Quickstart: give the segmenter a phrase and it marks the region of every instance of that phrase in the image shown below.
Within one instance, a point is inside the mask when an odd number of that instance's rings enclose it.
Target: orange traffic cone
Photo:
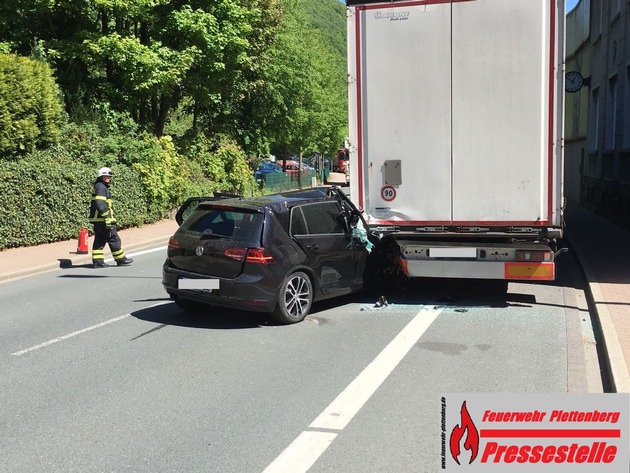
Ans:
[[[77,250],[77,254],[88,254],[88,242],[89,234],[87,229],[83,228],[79,231],[78,245]]]

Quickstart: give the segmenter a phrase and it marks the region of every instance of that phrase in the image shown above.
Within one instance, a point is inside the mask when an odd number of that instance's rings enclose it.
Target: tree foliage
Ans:
[[[259,192],[248,164],[271,152],[281,157],[318,151],[330,155],[339,147],[347,131],[345,25],[343,6],[336,0],[3,0],[0,4],[0,175],[0,195],[5,195],[3,223],[0,227],[0,248],[70,238],[85,218],[84,208],[94,171],[103,165],[116,168],[117,216],[122,225],[136,225],[162,218],[188,195],[227,191],[250,195]],[[33,205],[11,206],[22,191],[34,196]],[[33,219],[41,205],[50,209]],[[64,120],[63,105],[69,120]]]
[[[266,153],[269,149],[296,148],[326,149],[331,141],[338,142],[345,130],[345,34],[343,6],[335,0],[89,0],[5,0],[0,6],[0,46],[22,55],[37,54],[55,66],[71,118],[82,119],[84,110],[105,103],[114,110],[128,113],[138,125],[161,137],[172,118],[187,116],[185,133],[194,129],[208,136],[229,135],[249,154]]]
[[[56,143],[64,117],[62,104],[60,100],[60,92],[49,67],[43,62],[20,57],[16,55],[0,53],[0,156],[13,157],[24,155],[38,148],[43,148]]]

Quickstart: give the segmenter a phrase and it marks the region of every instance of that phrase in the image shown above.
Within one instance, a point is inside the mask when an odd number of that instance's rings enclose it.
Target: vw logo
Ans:
[[[197,256],[202,256],[204,252],[204,248],[202,246],[198,246],[197,248],[196,246],[195,252]]]

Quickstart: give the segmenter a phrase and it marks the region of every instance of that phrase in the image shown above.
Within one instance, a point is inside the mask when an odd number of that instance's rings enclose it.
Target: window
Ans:
[[[591,102],[589,108],[590,112],[589,116],[588,131],[588,145],[589,151],[597,151],[598,147],[599,135],[599,87],[592,90],[591,98]]]
[[[609,79],[609,84],[606,102],[606,110],[605,125],[606,123],[604,150],[609,151],[615,149],[616,142],[617,118],[617,77],[616,75]]]
[[[188,230],[201,233],[202,237],[213,238],[227,237],[234,242],[246,243],[255,246],[259,245],[261,237],[264,217],[262,214],[236,211],[231,211],[224,208],[213,208],[209,209],[201,204],[183,224],[182,227]]]
[[[588,156],[588,163],[586,173],[586,175],[593,177],[597,176],[597,154],[593,154]]]
[[[617,18],[620,14],[621,8],[621,0],[611,0],[611,10],[610,12],[611,22]]]
[[[290,226],[291,232],[290,230],[291,235],[303,235],[308,234],[306,224],[303,213],[301,208],[294,208],[291,214],[291,222]]]
[[[623,182],[630,183],[630,153],[623,153],[620,157],[620,181]]]
[[[292,210],[291,230],[293,235],[298,235],[304,231],[310,235],[344,234],[344,230],[340,220],[341,208],[337,202],[327,202],[323,203],[306,204]]]
[[[614,180],[614,155],[611,153],[607,153],[602,155],[602,161],[601,178],[609,180]]]
[[[626,149],[630,148],[630,64],[626,69],[624,88],[623,126],[622,141],[622,147]]]

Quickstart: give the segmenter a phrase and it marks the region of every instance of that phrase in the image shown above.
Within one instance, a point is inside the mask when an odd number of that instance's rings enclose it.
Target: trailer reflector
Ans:
[[[505,264],[505,279],[538,280],[555,280],[555,267],[553,262],[545,263],[532,263],[510,262]]]

